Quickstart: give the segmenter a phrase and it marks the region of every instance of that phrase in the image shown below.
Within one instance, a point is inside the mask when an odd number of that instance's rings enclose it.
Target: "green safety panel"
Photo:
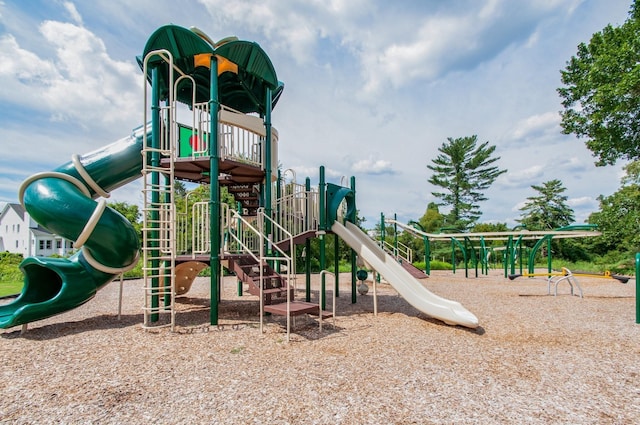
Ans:
[[[203,149],[201,143],[206,143],[208,139],[208,134],[204,134],[204,141],[200,140],[198,136],[195,135],[191,127],[182,124],[178,124],[179,130],[179,157],[192,157],[194,149],[198,151],[202,151]],[[196,153],[195,155],[196,157],[203,156],[207,156],[209,153]]]

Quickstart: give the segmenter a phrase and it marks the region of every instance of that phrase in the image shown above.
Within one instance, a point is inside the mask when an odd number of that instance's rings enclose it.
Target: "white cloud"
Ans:
[[[518,140],[527,140],[551,134],[557,135],[561,132],[559,124],[560,122],[560,115],[556,112],[548,112],[530,116],[518,122],[512,131],[511,138]]]
[[[0,36],[0,101],[45,112],[55,121],[89,122],[98,127],[121,122],[131,122],[131,115],[141,116],[141,91],[142,78],[133,62],[118,62],[110,58],[102,41],[85,28],[72,24],[46,20],[40,27],[43,43],[49,44],[55,53],[55,58],[47,59],[22,48],[11,34]]]
[[[509,172],[501,175],[494,184],[498,187],[509,188],[522,188],[529,187],[534,184],[540,184],[542,176],[544,175],[544,167],[541,165],[532,165],[527,168],[519,169],[510,166]]]
[[[368,174],[372,175],[387,174],[395,174],[395,172],[390,161],[385,160],[381,159],[375,159],[372,157],[367,158],[356,161],[352,166],[350,170],[357,174]]]
[[[562,156],[558,159],[556,167],[559,169],[563,169],[570,172],[585,172],[594,167],[592,163],[588,163],[574,156]]]
[[[587,196],[582,196],[584,197],[572,198],[567,199],[567,203],[570,207],[575,208],[597,208],[599,204],[598,201],[591,197]]]
[[[81,16],[78,12],[74,4],[71,2],[67,1],[63,3],[64,8],[66,9],[70,16],[73,21],[78,25],[82,25],[83,21]]]

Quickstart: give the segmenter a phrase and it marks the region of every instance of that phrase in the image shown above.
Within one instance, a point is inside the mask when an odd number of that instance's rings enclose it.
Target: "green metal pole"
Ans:
[[[456,270],[455,251],[455,243],[453,237],[451,240],[451,254],[452,270],[455,275]]]
[[[431,257],[430,248],[430,242],[428,237],[424,236],[423,239],[424,243],[425,257],[425,270],[426,274],[430,275],[430,255]]]
[[[305,241],[305,262],[306,286],[305,284],[306,293],[305,300],[310,303],[311,299],[311,242],[308,237]],[[310,179],[308,176],[305,181],[305,188],[307,195],[306,209],[305,218],[305,229],[309,229],[309,216],[311,207],[310,204],[310,200],[311,186]]]
[[[265,104],[266,110],[265,112],[264,123],[266,134],[265,140],[264,155],[265,181],[264,187],[265,201],[264,210],[266,215],[269,219],[273,219],[272,212],[272,150],[271,146],[272,142],[272,133],[271,129],[272,125],[271,121],[272,103],[272,93],[271,89],[267,87],[265,93]],[[271,221],[267,221],[265,224],[265,232],[271,239]],[[265,246],[265,251],[269,257],[271,255],[269,243],[267,240],[267,246]]]
[[[508,237],[504,255],[503,259],[504,271],[504,277],[507,278],[509,273],[509,269],[511,261],[511,253],[513,240],[513,236],[509,235]]]
[[[159,193],[157,189],[159,185],[159,172],[155,171],[151,173],[151,203],[153,208],[150,214],[151,228],[155,230],[150,231],[150,248],[152,248],[150,255],[152,259],[150,266],[153,271],[151,282],[152,291],[151,302],[151,307],[153,311],[157,311],[159,304],[158,287],[159,289],[159,277],[156,271],[159,270],[160,263],[158,259],[159,255],[158,245],[159,233],[158,229],[159,214],[157,207],[159,203]],[[155,168],[160,166],[160,155],[158,150],[160,146],[161,134],[160,124],[161,120],[160,113],[160,101],[159,72],[157,67],[152,68],[152,89],[151,112],[152,135],[151,136],[151,147],[153,150],[151,154],[151,165]],[[150,318],[151,322],[155,322],[159,320],[159,313],[153,313]]]
[[[397,260],[398,254],[398,241],[397,222],[397,215],[398,214],[394,213],[394,255],[396,258]]]
[[[211,245],[210,260],[211,275],[210,280],[210,325],[218,325],[218,314],[219,290],[221,281],[220,264],[220,221],[221,216],[220,193],[220,185],[218,180],[219,168],[218,112],[219,108],[218,93],[218,64],[216,55],[211,55],[210,70],[210,98],[209,102],[210,114],[210,125],[209,138],[211,142],[209,147],[210,163],[210,199],[209,203],[210,211],[210,241]]]
[[[319,216],[320,214],[319,221],[320,257],[320,267],[321,271],[326,269],[326,242],[325,237],[327,225],[326,220],[326,197],[325,169],[322,165],[320,168],[319,197],[319,209],[320,207]],[[325,310],[326,300],[325,292],[326,288],[325,275],[323,272],[321,279],[322,302],[321,309]]]
[[[548,250],[547,254],[548,254],[547,258],[548,268],[548,272],[551,273],[552,269],[552,255],[551,251],[552,245],[552,237],[549,237],[547,243],[547,250]]]
[[[357,273],[356,254],[355,250],[351,249],[351,300],[352,304],[355,304],[357,299]],[[356,181],[354,175],[351,178],[351,189],[353,192],[355,199],[356,187]],[[356,222],[356,217],[353,217],[353,221]]]
[[[468,258],[465,254],[464,256],[465,274],[466,279],[467,277],[468,279]],[[464,239],[464,253],[467,254],[465,253],[469,252],[468,245],[468,239],[466,236]]]
[[[640,252],[636,254],[636,323],[640,323],[640,299],[637,294],[640,294]]]
[[[519,271],[521,275],[523,272],[523,257],[524,255],[522,241],[522,236],[520,236],[518,240],[519,263]]]
[[[335,296],[339,298],[339,239],[338,235],[334,235],[334,286]]]

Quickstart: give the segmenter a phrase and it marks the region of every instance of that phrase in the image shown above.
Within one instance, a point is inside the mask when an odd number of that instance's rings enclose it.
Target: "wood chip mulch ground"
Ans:
[[[176,332],[163,328],[146,331],[142,327],[142,281],[125,281],[122,318],[117,317],[119,283],[115,280],[98,293],[95,299],[70,312],[31,324],[25,334],[18,327],[0,331],[0,423],[23,424],[127,423],[218,424],[640,424],[640,326],[635,323],[635,280],[624,285],[613,279],[579,278],[585,298],[569,295],[569,285],[560,284],[557,296],[547,295],[547,284],[543,278],[507,280],[501,271],[493,271],[487,276],[465,278],[461,270],[455,274],[437,271],[421,282],[436,294],[460,302],[480,319],[480,327],[474,330],[444,324],[416,310],[385,283],[378,285],[378,316],[374,318],[372,290],[352,305],[349,275],[342,275],[335,327],[326,320],[320,333],[315,319],[298,316],[288,344],[284,317],[266,316],[264,334],[259,332],[259,307],[255,296],[238,297],[234,278],[225,278],[218,326],[209,325],[208,279],[198,278],[190,292],[177,300]],[[298,276],[298,293],[303,294],[304,276]],[[314,296],[317,296],[318,276],[313,276]]]

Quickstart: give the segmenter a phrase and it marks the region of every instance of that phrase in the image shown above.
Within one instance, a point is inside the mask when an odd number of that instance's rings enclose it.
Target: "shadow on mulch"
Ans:
[[[231,329],[240,329],[246,327],[259,328],[259,305],[256,298],[247,296],[246,299],[221,300],[218,309],[218,319],[223,322],[232,322],[218,325],[210,325],[210,301],[208,297],[196,297],[180,296],[175,299],[177,309],[175,322],[179,333],[193,333],[199,330],[203,331]],[[143,324],[143,313],[122,315],[119,320],[117,314],[105,314],[80,320],[45,325],[28,329],[24,334],[18,326],[15,331],[2,333],[1,338],[9,339],[21,337],[32,340],[49,340],[85,332],[125,328],[132,326],[139,326]],[[340,317],[367,314],[373,315],[373,296],[358,296],[356,304],[352,303],[350,293],[336,298],[336,306],[338,323],[334,326],[332,318],[323,320],[323,331],[319,332],[319,324],[317,318],[304,315],[292,319],[291,333],[308,340],[316,340],[338,334],[345,329],[339,326]],[[412,316],[438,326],[452,327],[419,311],[398,295],[384,295],[378,294],[378,313],[397,313]],[[281,326],[286,333],[286,316],[265,315],[265,325],[275,324]],[[164,312],[149,330],[153,332],[169,325],[170,315]],[[481,327],[473,329],[460,326],[453,327],[475,335],[485,335],[485,330]],[[312,291],[312,299],[318,299],[318,291]],[[331,309],[333,299],[327,299],[327,308]],[[296,299],[305,299],[300,294]]]
[[[18,326],[15,331],[2,333],[2,338],[8,339],[21,337],[26,339],[35,340],[46,340],[98,330],[104,330],[122,328],[138,325],[143,322],[143,314],[121,315],[119,320],[117,314],[104,314],[77,321],[72,321],[52,324],[31,328],[27,328],[27,332],[22,332]]]

